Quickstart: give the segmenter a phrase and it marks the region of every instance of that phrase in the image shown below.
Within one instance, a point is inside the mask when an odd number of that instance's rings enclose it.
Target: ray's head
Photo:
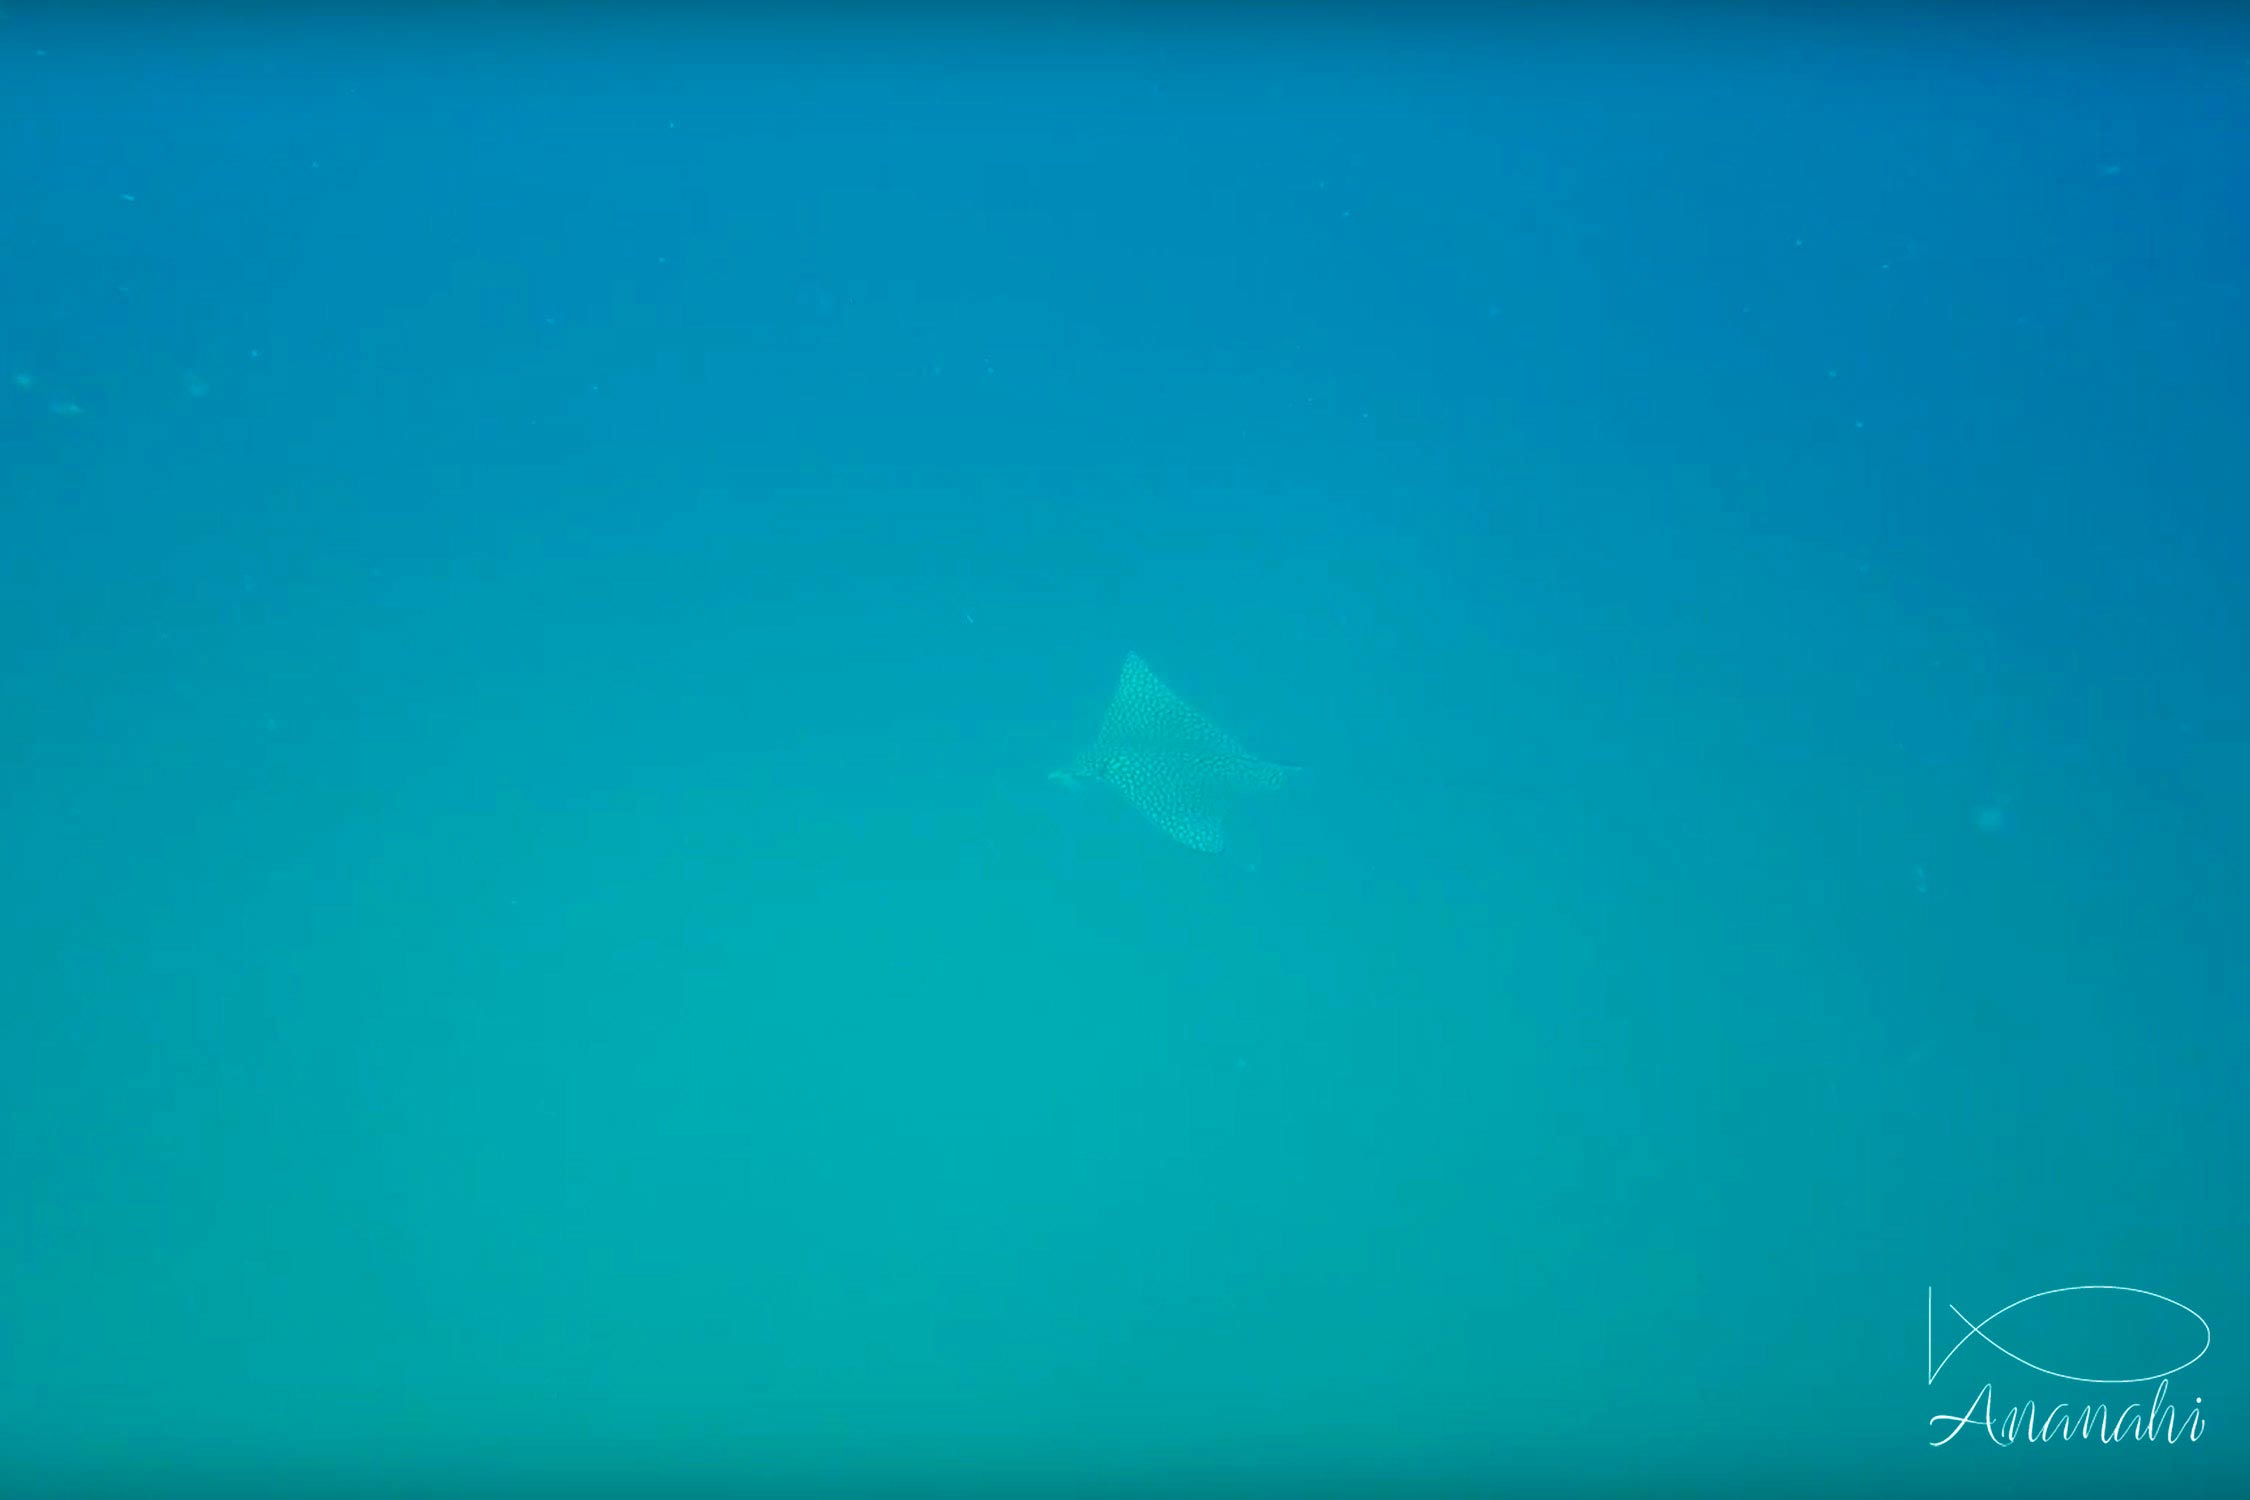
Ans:
[[[1106,779],[1108,769],[1107,758],[1093,751],[1088,751],[1077,756],[1066,766],[1048,773],[1048,779],[1073,790],[1077,790]]]

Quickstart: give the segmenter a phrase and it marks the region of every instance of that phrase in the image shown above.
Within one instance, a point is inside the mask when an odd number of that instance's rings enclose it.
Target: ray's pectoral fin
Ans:
[[[1128,804],[1174,840],[1198,851],[1217,853],[1225,848],[1224,805],[1218,787],[1195,774],[1194,768],[1170,762],[1169,756],[1137,756],[1125,758],[1113,774],[1113,783]]]

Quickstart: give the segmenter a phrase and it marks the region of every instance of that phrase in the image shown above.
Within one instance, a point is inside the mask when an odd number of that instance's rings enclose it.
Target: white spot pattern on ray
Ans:
[[[1225,814],[1230,802],[1243,793],[1275,790],[1286,784],[1291,769],[1252,755],[1241,744],[1171,690],[1136,652],[1127,657],[1095,742],[1056,777],[1065,781],[1098,780],[1114,787],[1128,803],[1174,840],[1196,850],[1217,853],[1226,847]]]

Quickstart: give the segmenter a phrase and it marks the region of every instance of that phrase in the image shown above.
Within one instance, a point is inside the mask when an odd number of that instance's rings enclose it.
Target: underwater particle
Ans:
[[[1217,853],[1225,849],[1225,812],[1240,794],[1281,789],[1296,769],[1256,757],[1165,685],[1138,654],[1129,652],[1095,742],[1050,778],[1072,788],[1097,781],[1115,789],[1132,807],[1173,840],[1202,852]]]
[[[2005,830],[2008,820],[2006,806],[1999,802],[1992,802],[1979,807],[1975,812],[1974,823],[1978,833],[1989,835],[1997,834]]]
[[[76,417],[84,414],[84,408],[74,401],[59,399],[49,402],[48,409],[53,416],[67,418]]]
[[[208,383],[194,370],[183,371],[183,384],[188,396],[193,399],[199,399],[208,395],[210,390]]]
[[[34,376],[26,372],[18,372],[12,378],[12,382],[18,390],[30,390],[37,384]]]

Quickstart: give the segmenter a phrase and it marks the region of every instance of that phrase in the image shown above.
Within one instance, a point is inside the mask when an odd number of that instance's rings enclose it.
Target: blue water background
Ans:
[[[176,22],[151,8],[0,19],[0,1480],[11,1488],[701,1481],[1622,1492],[2229,1494],[2247,1482],[2244,851],[2249,847],[2250,33],[2203,12],[2050,22],[1975,6],[1821,26],[1709,9],[1255,21],[1231,12],[723,25],[708,12]],[[2087,1398],[1975,1344],[1932,1383],[1925,1348],[2021,1295],[2085,1282],[2159,1290],[2209,1321],[2212,1350],[2173,1384],[2209,1414],[2198,1444],[1930,1446],[1927,1421],[1992,1380],[2001,1403]],[[1170,844],[1114,799],[1045,779],[1091,736],[1127,650],[1301,785],[1245,808],[1225,857]],[[2181,1352],[2162,1320],[2020,1330],[2040,1364]]]

